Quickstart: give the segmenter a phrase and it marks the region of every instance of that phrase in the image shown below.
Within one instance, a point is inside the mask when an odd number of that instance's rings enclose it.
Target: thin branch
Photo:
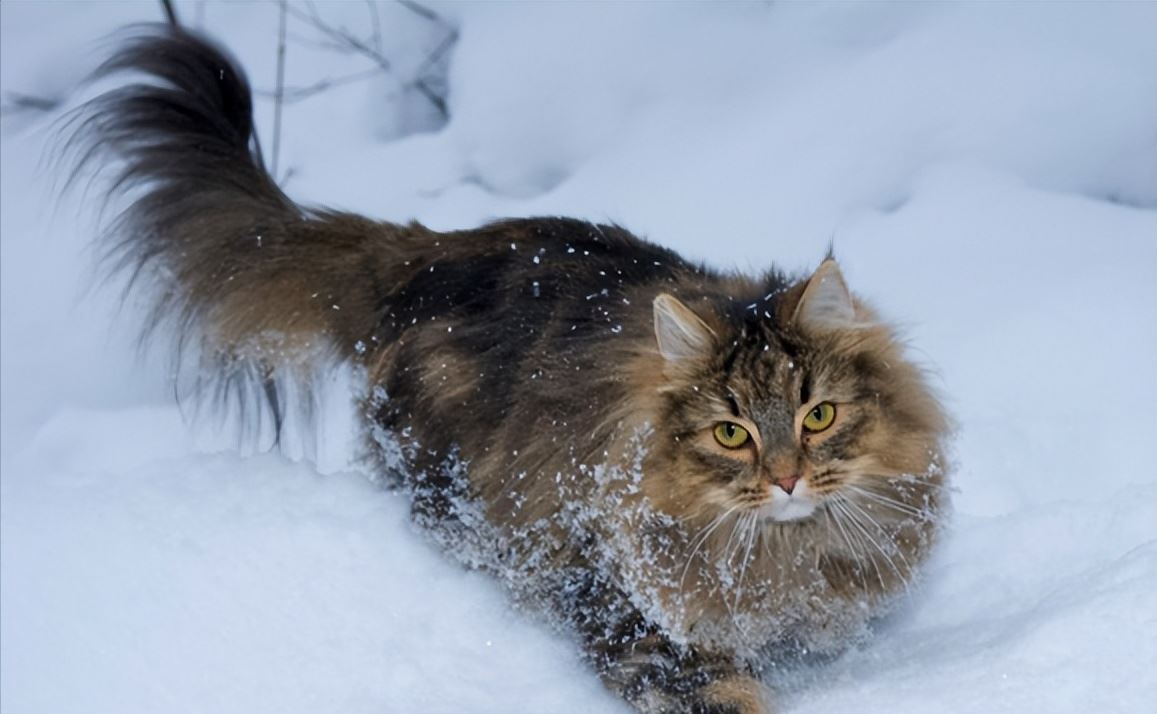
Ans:
[[[340,44],[328,39],[307,35],[290,29],[287,34],[287,39],[290,44],[322,50],[332,51],[349,52],[348,48],[344,43]]]
[[[287,9],[288,5],[287,0],[280,0],[279,27],[277,58],[277,80],[275,94],[274,121],[271,173],[276,180],[278,169],[284,86],[286,45]]]
[[[425,59],[414,74],[420,77],[428,71],[455,45],[459,38],[457,29],[447,26],[448,32],[441,42]]]
[[[162,7],[169,25],[175,28],[179,28],[180,24],[172,0],[161,0]]]
[[[373,67],[365,70],[334,78],[327,78],[310,85],[299,87],[284,87],[279,100],[277,92],[255,90],[256,95],[268,98],[272,98],[285,104],[293,104],[329,89],[369,78],[380,74],[384,71],[379,67]]]
[[[413,0],[396,0],[397,3],[409,10],[430,21],[447,26],[450,25],[441,16],[431,9]]]
[[[37,112],[49,112],[59,107],[62,102],[60,98],[38,96],[9,91],[5,93],[3,102],[0,106],[0,112],[4,113]]]
[[[449,119],[448,108],[445,99],[439,94],[429,87],[424,79],[419,79],[408,85],[414,88],[432,104],[439,113],[442,119]]]
[[[426,75],[444,56],[454,45],[458,39],[458,31],[452,27],[447,27],[448,32],[439,45],[429,54],[415,73],[416,79],[410,84],[416,89],[434,106],[444,120],[449,118],[449,114],[444,91],[436,91],[429,86]]]
[[[384,53],[378,9],[374,0],[366,0],[370,9],[372,33],[368,40],[359,37],[343,27],[335,26],[324,20],[313,0],[304,0],[302,7],[290,4],[285,0],[278,0],[283,14],[283,21],[286,14],[304,23],[321,35],[321,41],[293,36],[300,43],[322,48],[361,55],[377,65],[377,69],[364,71],[336,78],[328,78],[311,85],[285,90],[280,73],[284,68],[279,62],[279,80],[278,89],[274,96],[279,108],[282,103],[299,101],[331,88],[370,77],[379,71],[394,72],[393,64]],[[433,51],[428,54],[410,78],[404,81],[403,86],[418,92],[431,104],[444,120],[449,116],[444,87],[431,83],[431,71],[442,61],[459,38],[457,29],[432,10],[413,0],[397,0],[403,7],[444,29],[445,35]],[[274,157],[276,165],[277,137],[275,132]],[[284,26],[281,39],[284,45]]]
[[[388,71],[392,69],[390,61],[379,51],[363,40],[353,35],[347,30],[334,27],[323,20],[320,16],[312,2],[307,2],[306,7],[310,10],[306,12],[294,6],[288,6],[288,12],[296,18],[302,20],[313,27],[327,37],[333,44],[334,48],[361,54],[371,59],[381,67]]]
[[[381,30],[381,20],[376,0],[366,0],[370,15],[372,30],[372,38],[375,47],[380,55],[384,52],[382,35]]]

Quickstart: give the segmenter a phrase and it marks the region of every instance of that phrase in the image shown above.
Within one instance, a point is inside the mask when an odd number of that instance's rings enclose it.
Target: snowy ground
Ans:
[[[825,668],[791,674],[782,706],[789,712],[1153,712],[1157,702],[1157,474],[1151,453],[1157,420],[1157,4],[1010,4],[437,5],[462,31],[449,71],[451,123],[440,132],[402,138],[388,78],[350,83],[288,108],[282,160],[293,196],[396,220],[416,218],[438,228],[467,227],[492,217],[552,213],[609,219],[717,266],[813,267],[832,239],[851,284],[904,326],[958,418],[955,524],[920,593],[865,646]],[[348,462],[350,429],[338,402],[316,461],[239,454],[219,432],[186,426],[172,403],[163,354],[139,360],[131,337],[139,312],[93,278],[91,202],[53,193],[59,173],[43,160],[53,114],[5,114],[2,127],[2,361],[0,707],[6,714],[124,712],[624,712],[577,662],[569,643],[511,611],[493,582],[448,563],[409,526],[399,498],[376,490]],[[4,2],[0,7],[0,77],[4,93],[59,96],[92,64],[94,43],[119,24],[158,16],[157,3]],[[273,87],[276,6],[179,2],[186,21],[200,20],[235,50],[261,89]],[[393,4],[379,12],[386,50],[401,68],[414,67],[431,41],[428,25]],[[296,86],[366,68],[364,62],[300,44],[303,28],[291,26],[288,75]],[[363,31],[370,20],[364,3],[318,4],[322,15]],[[272,104],[262,99],[259,118],[268,151]]]

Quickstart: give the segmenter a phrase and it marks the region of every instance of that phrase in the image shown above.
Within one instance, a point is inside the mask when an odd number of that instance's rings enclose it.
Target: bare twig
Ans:
[[[448,107],[444,98],[441,94],[432,89],[424,79],[419,79],[414,81],[409,85],[414,88],[431,103],[438,112],[442,119],[448,119]]]
[[[10,114],[26,112],[49,112],[60,106],[61,102],[60,98],[38,96],[9,91],[5,93],[3,101],[0,105],[0,113]]]
[[[279,27],[277,58],[277,80],[275,92],[274,120],[271,171],[276,181],[278,169],[282,111],[284,92],[285,58],[286,52],[287,0],[280,0]]]
[[[310,85],[299,87],[284,87],[279,100],[282,104],[292,104],[305,99],[329,89],[369,78],[379,74],[383,71],[380,67],[373,67],[366,70],[334,78],[327,78]],[[255,90],[256,95],[278,100],[277,92]]]
[[[396,0],[397,3],[409,10],[430,21],[447,26],[449,26],[442,17],[429,8],[413,0]]]
[[[384,53],[381,29],[381,21],[376,0],[366,0],[370,15],[372,30],[372,38],[375,47],[379,54]]]
[[[304,0],[300,5],[290,4],[285,0],[277,0],[281,8],[283,25],[279,57],[279,82],[277,91],[273,95],[279,110],[281,104],[299,101],[334,87],[369,78],[380,72],[394,72],[394,66],[384,51],[380,18],[375,0],[366,0],[370,13],[372,33],[368,38],[359,37],[344,27],[332,25],[323,18],[313,0]],[[285,31],[284,24],[286,14],[304,23],[320,35],[320,39],[292,36],[295,42],[331,50],[359,55],[373,62],[376,68],[334,78],[328,78],[307,86],[285,89],[281,78]],[[434,107],[443,120],[448,118],[446,91],[439,77],[432,77],[431,72],[459,39],[457,29],[434,11],[413,0],[397,0],[403,7],[425,19],[438,25],[444,30],[444,37],[413,74],[411,78],[403,81],[403,86],[418,92]],[[277,153],[277,138],[275,133],[274,153],[275,165]]]
[[[418,76],[422,76],[436,64],[454,45],[457,41],[459,37],[457,30],[450,26],[446,26],[447,33],[440,44],[428,55],[415,73]]]
[[[449,115],[445,97],[446,92],[444,88],[439,92],[430,87],[426,78],[427,74],[444,56],[454,45],[458,39],[458,32],[454,27],[446,26],[448,32],[439,45],[429,54],[415,73],[416,79],[411,83],[438,111],[443,119],[448,119]]]
[[[445,87],[437,89],[430,86],[427,74],[440,62],[460,38],[456,28],[431,9],[413,0],[395,0],[407,9],[442,27],[445,33],[441,42],[424,60],[415,73],[410,85],[422,94],[435,108],[444,120],[449,118]]]
[[[168,23],[173,27],[180,27],[180,23],[177,16],[172,0],[161,0],[162,7]]]
[[[293,6],[288,6],[288,12],[296,18],[305,22],[324,35],[334,49],[349,51],[360,54],[374,61],[383,69],[388,71],[392,69],[390,61],[379,51],[364,40],[355,36],[343,28],[336,28],[323,20],[312,2],[306,2],[307,12]]]

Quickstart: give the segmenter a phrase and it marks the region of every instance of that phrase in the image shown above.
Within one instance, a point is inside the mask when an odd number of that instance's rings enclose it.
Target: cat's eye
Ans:
[[[747,443],[750,437],[749,433],[744,427],[732,422],[720,422],[714,429],[714,436],[718,443],[728,449],[736,449],[741,447]]]
[[[824,402],[817,405],[809,411],[803,420],[803,426],[806,431],[814,433],[823,431],[830,427],[834,421],[836,414],[835,406],[829,402]]]

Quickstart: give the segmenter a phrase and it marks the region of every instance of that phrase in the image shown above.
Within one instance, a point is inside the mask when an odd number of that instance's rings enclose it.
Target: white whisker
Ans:
[[[680,581],[679,590],[682,592],[688,572],[695,557],[700,548],[705,544],[712,534],[723,522],[732,513],[740,507],[737,505],[730,508],[715,518],[709,524],[703,528],[695,538],[686,562]]]
[[[847,520],[847,524],[855,530],[847,532],[861,547],[861,551],[858,555],[859,559],[866,559],[872,565],[882,590],[887,588],[879,566],[875,558],[867,549],[867,542],[864,537],[863,527],[856,519],[854,515],[846,506],[847,500],[837,493],[832,502],[840,514]]]
[[[843,511],[838,500],[833,500],[829,503],[831,507],[827,512],[847,545],[850,553],[855,559],[858,564],[862,556],[842,522],[840,517]],[[859,568],[861,584],[864,589],[867,589],[866,576],[863,567]],[[883,585],[882,579],[880,584]]]
[[[887,538],[888,536],[887,532],[874,517],[853,501],[849,500],[847,504],[856,509],[870,524],[876,528],[877,532]],[[902,561],[907,571],[911,572],[912,568],[910,564],[905,557],[902,551],[894,541],[889,538],[889,542],[892,543],[895,555]]]
[[[855,503],[841,496],[842,505],[849,519],[849,524],[859,531],[862,537],[878,551],[888,565],[904,585],[905,589],[909,589],[909,582],[907,577],[896,565],[890,554],[885,550],[871,533],[865,523],[860,519],[860,515],[868,519],[881,533],[886,535],[874,519]],[[896,549],[897,554],[903,559],[903,555]],[[858,513],[848,509],[853,507]],[[905,559],[905,566],[909,565]],[[880,583],[883,587],[882,577]],[[876,559],[872,558],[874,564]]]
[[[918,508],[912,505],[891,498],[867,489],[852,485],[846,485],[845,488],[891,509],[914,516],[927,518],[931,515],[927,509]]]

